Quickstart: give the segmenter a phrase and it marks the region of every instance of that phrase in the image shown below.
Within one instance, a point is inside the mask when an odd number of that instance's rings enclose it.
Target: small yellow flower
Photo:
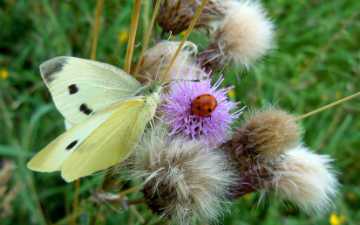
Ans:
[[[340,218],[340,222],[342,223],[346,222],[346,216],[345,215],[341,215]]]
[[[297,71],[301,72],[304,68],[302,65],[298,65],[297,67]]]
[[[340,220],[338,216],[336,214],[332,213],[330,217],[329,221],[331,225],[340,225]]]
[[[295,84],[298,83],[298,79],[294,77],[292,77],[291,79],[290,77],[290,82],[291,84]]]
[[[323,101],[328,101],[329,100],[329,96],[325,94],[323,95],[321,96],[323,97],[321,97]]]
[[[8,71],[4,70],[1,70],[0,72],[0,76],[2,79],[6,79],[9,75]]]
[[[250,200],[250,194],[248,193],[243,196],[247,202],[248,201]]]
[[[229,98],[231,98],[235,96],[235,92],[232,88],[227,94]]]
[[[121,31],[119,35],[118,36],[118,40],[120,43],[124,43],[127,42],[128,38],[128,34],[129,35],[127,31]]]
[[[306,57],[304,61],[306,65],[310,63],[310,60],[307,58]]]
[[[356,201],[357,197],[356,196],[354,193],[349,193],[347,196],[347,198],[351,201]]]
[[[346,222],[346,217],[345,215],[341,215],[339,218],[335,213],[332,213],[330,217],[329,221],[331,225],[339,225],[345,222]]]
[[[336,99],[338,100],[342,99],[342,94],[340,92],[336,92],[335,95]]]
[[[185,35],[187,31],[188,30],[185,30],[180,33],[181,36],[185,36]]]

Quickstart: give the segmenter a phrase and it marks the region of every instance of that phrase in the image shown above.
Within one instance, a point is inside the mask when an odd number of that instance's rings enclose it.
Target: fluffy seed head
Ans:
[[[264,56],[267,51],[273,47],[273,41],[274,31],[273,24],[266,18],[266,14],[259,2],[246,0],[244,1],[236,2],[232,2],[232,8],[228,10],[227,15],[221,23],[216,31],[214,36],[207,47],[201,55],[199,62],[204,66],[208,68],[207,71],[215,69],[219,65],[223,67],[229,63],[233,63],[238,66],[248,68],[252,62]]]
[[[294,116],[282,110],[271,107],[266,107],[261,110],[255,111],[251,117],[246,119],[243,123],[241,129],[236,129],[239,131],[234,134],[232,139],[225,144],[229,148],[231,148],[235,155],[239,155],[250,154],[261,159],[273,160],[280,156],[287,149],[297,146],[299,142],[299,137],[300,133],[299,128],[294,119]]]
[[[178,47],[181,42],[165,41],[161,41],[154,46],[145,53],[139,71],[138,76],[138,80],[144,85],[153,80],[160,79],[163,75]],[[179,78],[181,70],[187,74],[189,74],[190,68],[193,68],[193,70],[201,70],[195,66],[193,60],[191,56],[193,54],[197,54],[197,48],[195,44],[187,41],[172,65],[172,67],[165,80],[166,81],[172,80],[171,70],[175,73],[175,78]]]
[[[168,137],[166,129],[157,127],[156,132],[151,132],[146,135],[138,146],[137,153],[136,168],[138,168],[136,175],[142,177],[144,181],[144,187],[142,191],[149,207],[151,208],[153,212],[169,218],[182,224],[192,224],[196,221],[203,221],[210,222],[215,220],[223,211],[229,203],[227,200],[229,197],[229,188],[234,186],[234,182],[235,172],[230,168],[226,156],[212,148],[208,149],[202,141],[190,140],[181,136]]]
[[[333,160],[325,155],[318,155],[311,152],[306,148],[302,146],[297,147],[288,151],[283,157],[282,161],[276,166],[273,169],[269,170],[272,176],[270,180],[265,180],[264,182],[267,191],[273,191],[282,198],[288,200],[297,205],[308,214],[319,214],[324,212],[333,206],[332,200],[336,195],[339,184],[334,174],[332,166],[330,164]]]
[[[193,0],[162,0],[161,5],[157,19],[158,22],[165,32],[169,32],[171,31],[173,35],[175,35],[187,29],[200,6],[201,1]],[[214,29],[212,24],[216,21],[219,20],[224,16],[226,12],[226,8],[227,4],[223,4],[228,1],[220,0],[209,0],[206,4],[196,24],[195,28],[204,28],[208,30]]]

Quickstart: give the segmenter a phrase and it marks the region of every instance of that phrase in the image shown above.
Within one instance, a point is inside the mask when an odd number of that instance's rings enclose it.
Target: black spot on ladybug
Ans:
[[[210,94],[207,95],[210,96]]]
[[[76,140],[72,142],[66,147],[66,150],[70,150],[77,144],[78,140]]]
[[[200,95],[199,97],[196,98],[199,99],[200,99]]]
[[[200,106],[198,106],[197,109],[200,110]]]
[[[211,109],[208,109],[208,112],[211,112]]]
[[[74,84],[73,84],[69,86],[68,85],[69,91],[70,94],[74,94],[78,92],[78,89],[76,85]]]
[[[87,115],[91,114],[93,110],[89,108],[88,107],[86,104],[82,104],[80,107],[80,111],[84,112],[83,113]]]

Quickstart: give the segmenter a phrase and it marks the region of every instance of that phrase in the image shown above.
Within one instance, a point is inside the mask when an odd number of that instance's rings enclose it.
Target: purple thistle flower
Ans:
[[[215,84],[211,87],[211,79],[209,79],[210,73],[206,79],[199,81],[201,82],[185,81],[181,81],[178,86],[177,84],[172,85],[173,90],[164,96],[166,102],[162,104],[162,109],[159,111],[164,114],[163,118],[166,123],[173,126],[172,130],[169,134],[169,136],[176,134],[183,133],[190,136],[194,139],[202,140],[207,144],[211,143],[215,146],[218,142],[224,142],[230,128],[229,124],[233,123],[232,119],[238,118],[242,113],[244,107],[232,114],[228,113],[233,109],[241,102],[235,103],[228,101],[226,95],[234,86],[223,88],[216,90],[224,80],[221,75]],[[202,117],[192,113],[191,104],[196,97],[203,94],[209,94],[215,97],[218,103],[216,108],[209,117]],[[196,71],[190,69],[190,79],[199,80],[202,76],[203,78],[204,70],[196,77]],[[181,71],[180,78],[184,78],[184,74]],[[189,75],[185,77],[189,79]]]

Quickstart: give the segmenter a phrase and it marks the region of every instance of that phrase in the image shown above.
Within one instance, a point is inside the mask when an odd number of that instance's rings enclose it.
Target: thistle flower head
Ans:
[[[334,174],[334,170],[330,164],[333,160],[325,155],[318,155],[309,151],[309,150],[301,145],[288,151],[282,158],[281,162],[272,169],[269,170],[271,174],[271,179],[264,181],[265,187],[265,191],[273,191],[282,198],[288,200],[297,205],[308,214],[319,214],[327,210],[333,206],[332,200],[337,194],[337,188],[339,184]]]
[[[182,224],[192,224],[196,221],[204,221],[208,222],[215,221],[229,203],[229,190],[234,184],[235,171],[230,167],[226,156],[213,148],[208,148],[203,142],[196,140],[190,140],[182,135],[168,137],[168,130],[163,127],[158,126],[156,132],[150,131],[144,137],[137,147],[137,154],[136,165],[137,171],[134,175],[142,177],[144,181],[144,186],[142,191],[149,207],[153,212],[169,218]]]
[[[224,141],[224,138],[227,134],[233,119],[239,117],[242,113],[243,108],[232,114],[229,111],[233,109],[240,103],[234,103],[227,100],[226,93],[233,88],[233,86],[216,90],[224,80],[221,76],[216,83],[212,86],[208,75],[207,78],[198,82],[186,81],[181,81],[179,85],[175,84],[173,86],[173,91],[165,94],[165,103],[161,105],[165,123],[172,125],[173,128],[169,135],[183,134],[190,136],[194,139],[201,139],[208,143],[216,144]],[[217,105],[214,111],[212,111],[210,116],[203,117],[193,113],[192,108],[192,103],[194,99],[203,94],[207,94],[212,96],[217,100]],[[199,80],[203,75],[202,71],[197,77],[196,71],[190,70],[190,79],[195,80]],[[184,79],[186,77],[183,72],[181,75]]]

